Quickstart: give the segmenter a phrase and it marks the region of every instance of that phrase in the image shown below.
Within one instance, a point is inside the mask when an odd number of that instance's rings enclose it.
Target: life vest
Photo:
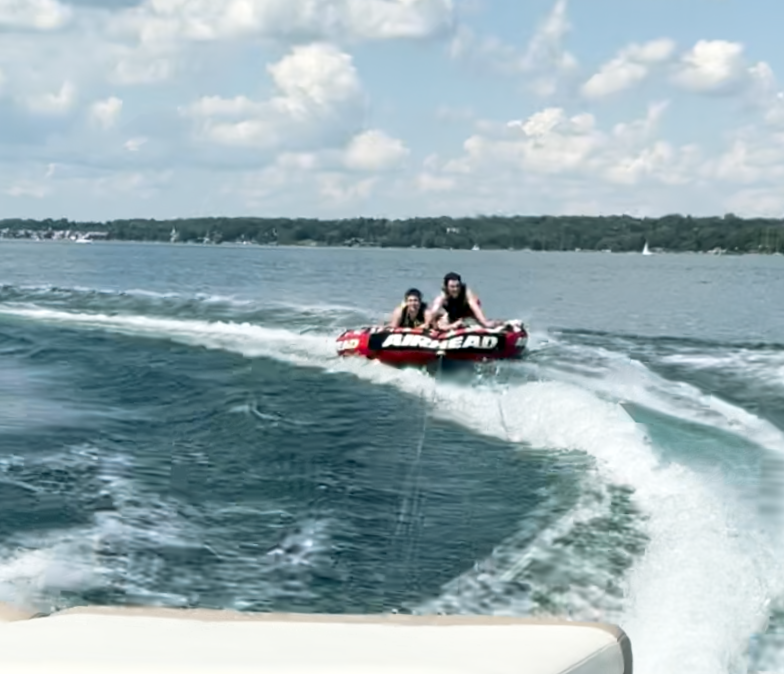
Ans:
[[[453,297],[445,293],[446,298],[443,304],[443,308],[447,316],[450,323],[455,322],[460,319],[470,318],[475,319],[474,313],[467,300],[467,295],[466,286],[463,286],[460,295]]]
[[[419,310],[414,318],[411,317],[408,311],[407,305],[404,301],[400,306],[402,310],[399,327],[404,328],[410,328],[412,329],[417,328],[424,324],[425,320],[425,316],[426,304],[421,302]]]

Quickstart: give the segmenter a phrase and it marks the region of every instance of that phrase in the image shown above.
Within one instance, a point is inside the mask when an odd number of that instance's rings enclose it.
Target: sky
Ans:
[[[784,216],[784,51],[779,47],[784,5],[780,0],[756,0],[753,11],[731,0],[0,0],[0,216],[104,221],[113,219],[236,216],[325,218],[506,215],[623,214],[654,217],[667,214]]]

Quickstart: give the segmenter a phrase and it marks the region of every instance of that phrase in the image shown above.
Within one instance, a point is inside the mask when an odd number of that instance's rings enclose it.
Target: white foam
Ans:
[[[161,550],[206,551],[214,557],[224,559],[212,580],[236,598],[233,608],[251,608],[294,596],[305,603],[316,598],[309,581],[313,573],[328,574],[332,568],[332,533],[337,523],[328,517],[301,520],[262,501],[252,506],[241,506],[243,516],[267,519],[286,515],[287,525],[279,524],[279,537],[274,547],[267,541],[268,551],[261,544],[254,555],[243,554],[234,546],[226,550],[213,547],[210,524],[205,531],[203,519],[186,503],[178,503],[143,490],[133,478],[133,459],[121,454],[113,455],[93,446],[78,445],[32,457],[0,457],[0,479],[12,468],[35,461],[54,469],[83,469],[93,463],[98,490],[107,498],[109,508],[95,512],[91,523],[66,529],[18,531],[3,540],[0,549],[0,600],[45,611],[63,607],[61,592],[121,591],[134,600],[155,605],[184,606],[192,603],[195,590],[187,581],[173,587],[159,578],[169,572],[159,554]],[[218,517],[238,507],[230,505],[216,513]],[[198,454],[190,454],[191,459],[199,461]],[[17,482],[22,488],[31,489],[27,484]]]
[[[679,465],[659,465],[642,429],[615,403],[598,399],[588,391],[566,383],[542,382],[516,387],[504,393],[482,392],[445,385],[436,386],[435,412],[482,433],[498,435],[504,425],[512,440],[543,447],[581,449],[597,459],[603,476],[634,488],[634,499],[648,518],[647,532],[651,540],[644,557],[638,561],[628,582],[629,599],[621,620],[635,644],[637,671],[657,673],[680,671],[697,642],[701,645],[697,662],[690,663],[687,671],[704,674],[732,671],[750,635],[761,627],[767,615],[767,600],[781,592],[781,568],[761,541],[751,533],[743,533],[734,518],[732,502],[723,503],[723,494],[712,491],[711,485]],[[423,384],[402,376],[396,384],[411,392]]]
[[[555,614],[585,621],[617,622],[621,617],[622,607],[615,592],[608,592],[608,587],[617,584],[612,568],[608,568],[606,551],[593,549],[594,555],[579,549],[578,532],[581,528],[591,529],[599,518],[612,519],[610,496],[605,484],[592,469],[582,475],[577,502],[564,512],[564,503],[551,491],[540,492],[541,504],[527,513],[518,530],[495,547],[487,558],[474,564],[473,568],[447,583],[438,597],[426,600],[412,610],[417,613],[457,613],[502,615]],[[616,550],[611,553],[616,558],[625,556],[624,550]],[[564,513],[552,522],[552,514]]]
[[[765,448],[784,454],[784,433],[773,424],[712,394],[706,394],[695,386],[687,383],[668,380],[647,368],[637,359],[600,348],[571,347],[572,355],[578,362],[593,361],[586,376],[580,376],[578,368],[570,368],[569,372],[559,371],[559,377],[570,381],[581,387],[618,399],[636,403],[672,417],[717,428],[750,440]],[[556,368],[542,367],[545,373]]]
[[[83,536],[63,536],[61,532],[55,535],[45,537],[27,549],[17,549],[11,553],[7,552],[0,558],[0,601],[46,609],[51,608],[42,602],[41,597],[45,594],[71,590],[83,591],[100,585],[98,578],[99,573],[85,560],[89,558],[90,546]]]
[[[95,329],[107,329],[124,335],[169,339],[192,346],[228,350],[252,357],[263,356],[286,358],[297,364],[313,364],[314,356],[335,357],[330,339],[311,335],[300,335],[281,328],[267,328],[249,323],[159,318],[135,315],[114,315],[70,312],[43,308],[29,308],[0,306],[0,313],[41,320],[52,323],[77,326]]]
[[[663,358],[662,362],[688,366],[695,369],[718,370],[727,371],[734,375],[752,379],[756,382],[784,389],[784,352],[776,350],[729,349],[726,353],[716,354],[687,353],[670,355]]]

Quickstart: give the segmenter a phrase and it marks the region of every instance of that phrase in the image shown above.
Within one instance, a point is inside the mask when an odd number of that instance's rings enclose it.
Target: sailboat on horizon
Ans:
[[[642,251],[642,255],[653,255],[649,248],[647,240],[646,240]]]

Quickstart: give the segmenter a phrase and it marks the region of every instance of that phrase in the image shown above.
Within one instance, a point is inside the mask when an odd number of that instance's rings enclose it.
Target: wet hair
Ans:
[[[411,288],[404,293],[404,298],[406,299],[411,296],[413,296],[417,297],[420,301],[421,303],[422,299],[422,294],[420,290],[416,288]]]
[[[455,281],[459,282],[460,286],[460,291],[461,297],[466,291],[466,286],[461,277],[458,273],[454,272],[449,272],[444,276],[442,288],[445,293],[448,287],[449,281]]]

